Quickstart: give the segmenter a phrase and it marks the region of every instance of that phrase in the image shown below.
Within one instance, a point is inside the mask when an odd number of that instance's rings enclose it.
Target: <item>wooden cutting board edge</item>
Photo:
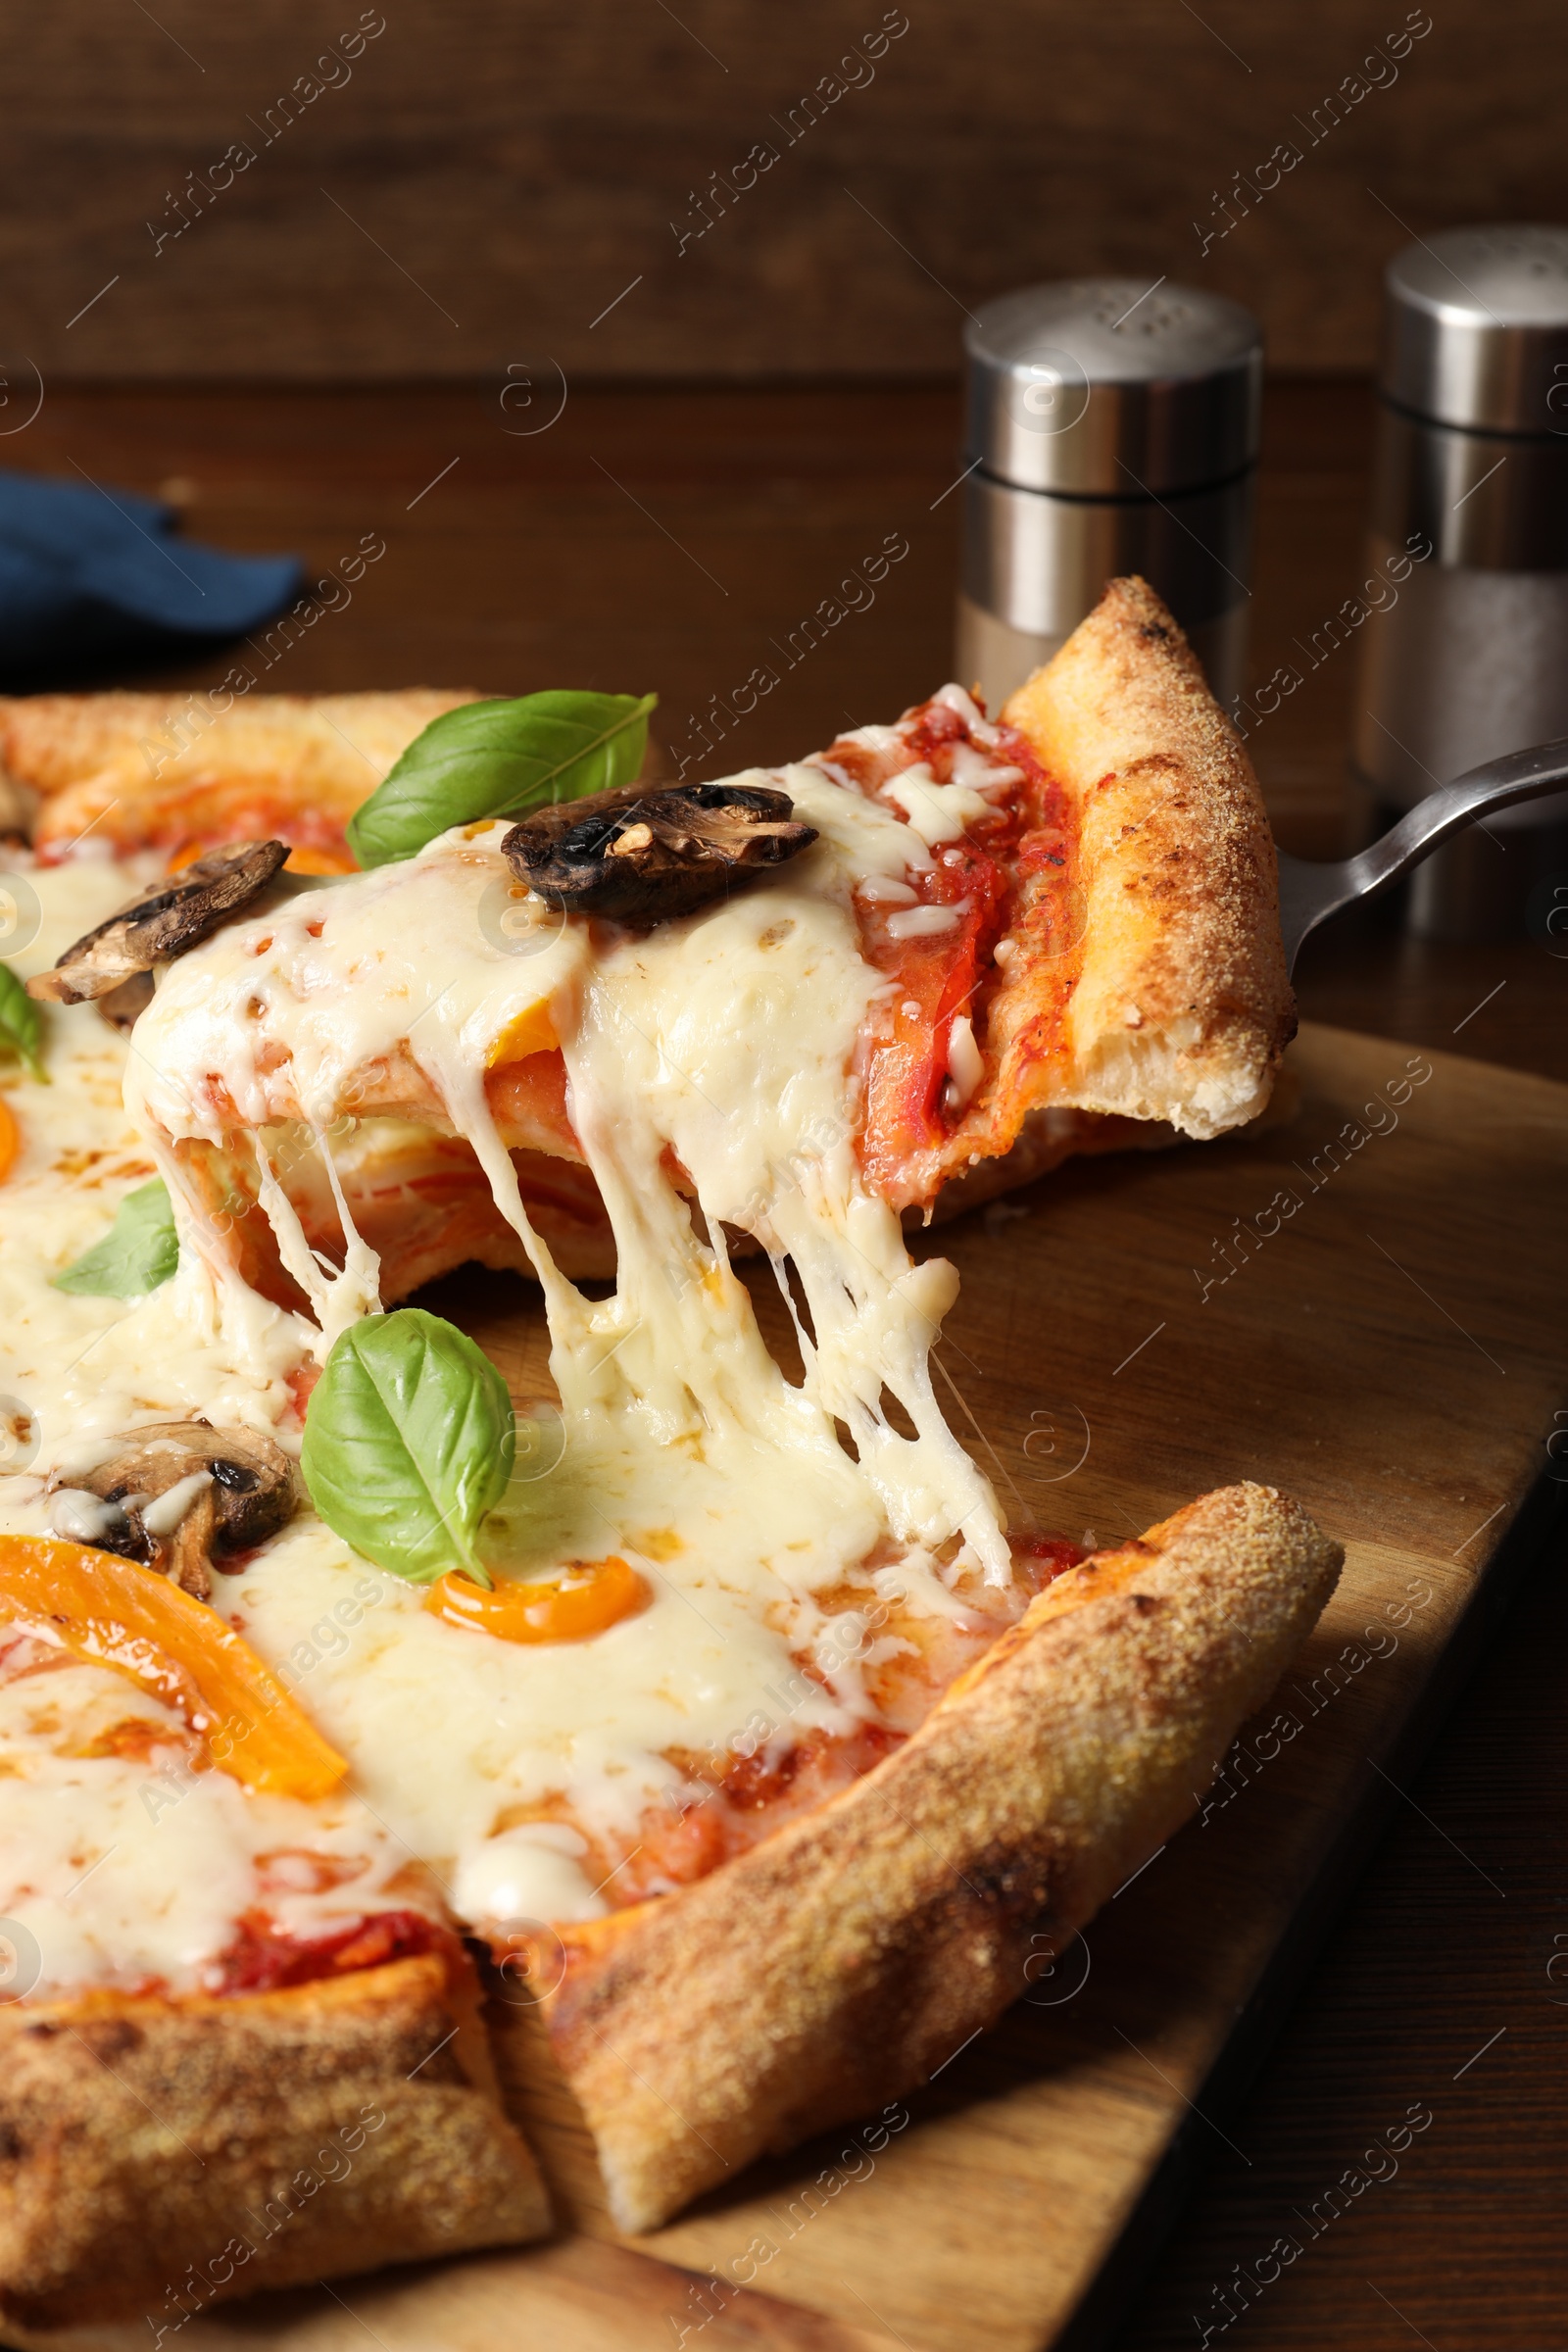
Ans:
[[[1207,2164],[1213,2138],[1197,2110],[1225,2124],[1234,2118],[1261,2070],[1348,1899],[1397,1809],[1400,1795],[1388,1780],[1370,1775],[1360,1803],[1344,1815],[1340,1833],[1299,1900],[1290,1934],[1279,1939],[1253,1991],[1192,2104],[1193,2112],[1173,2135],[1075,2312],[1040,2352],[1104,2352]],[[1416,1773],[1469,1682],[1479,1670],[1520,1586],[1548,1544],[1568,1533],[1568,1486],[1543,1475],[1527,1493],[1479,1575],[1462,1614],[1381,1761],[1392,1780],[1406,1782]]]

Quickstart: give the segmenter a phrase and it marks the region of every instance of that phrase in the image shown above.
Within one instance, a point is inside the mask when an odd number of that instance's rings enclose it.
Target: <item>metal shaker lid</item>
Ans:
[[[999,479],[1027,489],[1123,497],[1173,492],[1218,481],[1248,466],[1256,456],[1262,363],[1261,329],[1250,311],[1222,296],[1160,280],[1099,277],[1042,283],[987,303],[966,329],[966,455]]]
[[[1568,226],[1511,224],[1455,227],[1403,248],[1387,267],[1381,387],[1388,398],[1426,419],[1475,430],[1568,434]]]

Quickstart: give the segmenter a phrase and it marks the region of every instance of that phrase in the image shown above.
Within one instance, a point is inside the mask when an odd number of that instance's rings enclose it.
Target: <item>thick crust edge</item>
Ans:
[[[533,2156],[496,2103],[471,1972],[433,1953],[282,1990],[172,2001],[103,1992],[0,2011],[0,2321],[24,2331],[144,2315],[153,2340],[218,2300],[446,2252],[527,2241],[550,2229],[548,2201]]]
[[[1296,1017],[1279,929],[1277,862],[1260,790],[1242,743],[1207,688],[1200,666],[1167,608],[1145,580],[1112,580],[1098,606],[1051,662],[1012,696],[1003,712],[1067,791],[1077,813],[1085,911],[1084,959],[1069,1012],[1072,1081],[1061,1099],[1081,1109],[1171,1123],[1193,1138],[1207,1139],[1259,1113]]]
[[[1344,1555],[1298,1504],[1250,1483],[1212,1493],[1130,1544],[1057,1580],[947,1695],[906,1746],[837,1798],[679,1893],[564,1934],[569,1963],[546,2008],[553,2051],[593,2132],[614,2220],[625,2230],[648,2230],[753,2160],[906,2093],[1023,1993],[1032,1932],[1067,1939],[1192,1811],[1238,1726],[1264,1698],[1332,1592]]]

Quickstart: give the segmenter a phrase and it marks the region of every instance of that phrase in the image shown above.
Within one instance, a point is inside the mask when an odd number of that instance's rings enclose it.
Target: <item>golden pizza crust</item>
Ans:
[[[1112,580],[1097,608],[1050,662],[1013,695],[1003,712],[1067,792],[1078,819],[1080,884],[1084,894],[1082,964],[1067,1012],[1068,1081],[1054,1099],[1086,1111],[1169,1122],[1190,1137],[1209,1138],[1261,1112],[1281,1054],[1295,1029],[1295,1009],[1280,937],[1276,856],[1259,788],[1241,741],[1208,691],[1200,664],[1165,606],[1145,580]],[[1004,1030],[997,1043],[1006,1063],[1005,993],[991,1008]]]
[[[41,801],[32,838],[42,858],[61,857],[84,833],[123,854],[149,848],[169,852],[270,835],[325,852],[341,851],[344,826],[410,743],[438,715],[477,697],[470,692],[422,689],[325,696],[229,695],[224,708],[220,692],[175,695],[127,692],[0,699],[0,778]]]
[[[106,1992],[0,2009],[0,2321],[21,2329],[49,2328],[101,2319],[147,2319],[152,2340],[209,2302],[445,2252],[527,2241],[549,2230],[547,2196],[531,2154],[497,2103],[471,1980],[455,1984],[442,1957],[430,1954],[279,1990],[170,2001]]]
[[[1331,1595],[1344,1555],[1299,1507],[1270,1489],[1249,1484],[1212,1493],[1129,1544],[1058,1579],[947,1695],[906,1744],[837,1797],[678,1893],[561,1934],[569,1957],[564,1979],[546,2004],[553,2052],[592,2130],[615,2223],[627,2230],[648,2230],[753,2160],[905,2094],[1024,1993],[1030,1952],[1060,1947],[1192,1812],[1241,1722],[1261,1703]]]
[[[1154,1148],[1183,1136],[1207,1141],[1262,1112],[1296,1017],[1279,931],[1276,857],[1260,790],[1241,743],[1213,698],[1181,629],[1147,581],[1117,578],[1053,660],[1011,697],[1000,716],[1024,738],[1068,806],[1057,857],[1045,856],[1046,835],[1025,836],[995,984],[972,1000],[987,1073],[959,1120],[936,1143],[909,1152],[877,1186],[901,1210],[939,1202],[942,1216],[1031,1180],[1076,1152]]]

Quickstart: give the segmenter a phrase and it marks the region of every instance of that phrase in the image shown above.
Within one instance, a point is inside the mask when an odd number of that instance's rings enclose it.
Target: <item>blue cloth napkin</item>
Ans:
[[[176,511],[160,502],[119,488],[0,470],[0,675],[8,685],[79,672],[96,664],[177,659],[194,641],[230,639],[256,627],[297,597],[305,583],[303,565],[293,557],[235,557],[181,538],[172,531]]]

